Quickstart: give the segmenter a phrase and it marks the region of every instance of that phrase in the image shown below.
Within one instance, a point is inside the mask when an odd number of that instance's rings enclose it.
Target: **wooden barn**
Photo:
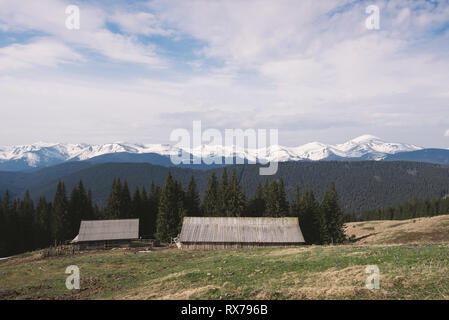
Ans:
[[[290,217],[286,218],[244,217],[185,217],[183,223],[178,245],[182,249],[211,249],[234,248],[273,246],[297,246],[305,243],[297,218]]]
[[[130,242],[139,238],[139,219],[121,219],[119,220],[85,220],[81,221],[79,233],[71,242],[72,244],[76,245],[81,249],[93,249],[119,247],[124,247],[129,246]]]

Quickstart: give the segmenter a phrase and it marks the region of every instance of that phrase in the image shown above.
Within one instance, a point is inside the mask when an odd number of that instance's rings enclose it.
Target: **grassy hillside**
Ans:
[[[404,220],[387,220],[360,222],[355,222],[346,224],[346,233],[348,237],[354,236],[359,244],[392,244],[415,243],[423,244],[449,240],[449,215],[442,215],[433,217],[419,218]]]
[[[405,221],[389,221],[349,224],[347,231],[361,237],[369,232],[377,234],[350,245],[330,246],[309,246],[290,248],[270,248],[206,251],[182,251],[174,248],[141,253],[134,250],[121,249],[95,252],[83,252],[70,256],[43,258],[40,252],[27,253],[10,259],[0,261],[0,299],[207,299],[449,299],[449,215]],[[81,273],[81,291],[68,291],[65,287],[65,268],[70,265],[78,265]],[[365,287],[366,276],[365,269],[367,265],[377,265],[380,270],[380,290],[370,290]],[[428,236],[436,230],[440,233],[436,237]],[[397,242],[405,244],[390,244]]]
[[[413,245],[395,246],[344,246],[203,251],[180,251],[175,249],[145,253],[134,253],[123,250],[82,254],[76,256],[43,259],[36,253],[0,262],[0,299],[210,299],[449,299],[449,281],[448,246],[435,244],[426,246]],[[81,291],[68,291],[65,287],[65,268],[70,265],[78,265],[81,272]],[[365,267],[374,264],[380,268],[380,290],[370,290],[365,287]]]

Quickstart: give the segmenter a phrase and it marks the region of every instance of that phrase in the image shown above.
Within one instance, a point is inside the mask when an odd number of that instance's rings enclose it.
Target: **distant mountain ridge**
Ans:
[[[401,152],[394,154],[389,155],[383,160],[388,161],[404,161],[427,162],[431,162],[441,164],[449,164],[449,150],[443,149],[435,149],[424,149],[415,151],[405,152]]]
[[[185,150],[193,158],[221,156],[224,158],[237,159],[247,162],[280,161],[278,162],[297,161],[343,160],[391,160],[395,159],[392,155],[401,154],[407,161],[420,161],[440,163],[449,163],[449,150],[439,149],[423,157],[419,152],[427,149],[411,144],[387,142],[377,137],[370,135],[363,135],[342,144],[331,145],[318,142],[312,142],[296,147],[289,147],[278,145],[274,145],[267,148],[267,152],[263,153],[257,149],[248,149],[231,146],[218,146],[202,145],[191,150]],[[21,171],[52,166],[70,161],[80,161],[89,160],[97,163],[112,162],[143,162],[167,166],[173,166],[170,156],[178,154],[182,149],[166,144],[138,144],[119,142],[100,145],[79,144],[46,143],[40,142],[29,145],[0,147],[0,171]],[[208,167],[204,163],[202,167]],[[411,152],[410,156],[406,156]]]

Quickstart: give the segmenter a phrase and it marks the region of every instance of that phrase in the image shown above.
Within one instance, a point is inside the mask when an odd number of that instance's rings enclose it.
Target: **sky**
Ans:
[[[449,148],[449,1],[404,0],[384,1],[308,0],[222,0],[85,1],[45,0],[0,0],[0,145],[30,144],[39,141],[101,144],[120,141],[144,143],[169,143],[170,132],[178,128],[192,129],[192,121],[201,120],[203,129],[279,129],[279,144],[295,147],[308,142],[341,143],[364,134],[371,134],[388,141],[410,143],[422,146]],[[379,8],[379,29],[368,29],[365,22],[371,16],[365,9],[372,4]],[[68,29],[65,23],[74,21],[66,10],[70,4],[79,7],[79,29]]]

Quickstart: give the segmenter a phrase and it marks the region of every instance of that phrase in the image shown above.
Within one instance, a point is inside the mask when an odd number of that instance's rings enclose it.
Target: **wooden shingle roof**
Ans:
[[[121,219],[119,220],[85,220],[81,221],[79,233],[72,241],[72,243],[91,241],[116,240],[137,239],[139,238],[139,219]]]
[[[298,218],[289,217],[287,218],[271,218],[259,217],[255,218],[249,217],[184,217],[180,240],[181,243],[199,243],[203,242],[212,243],[305,243],[304,239],[298,223]]]

